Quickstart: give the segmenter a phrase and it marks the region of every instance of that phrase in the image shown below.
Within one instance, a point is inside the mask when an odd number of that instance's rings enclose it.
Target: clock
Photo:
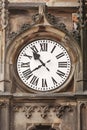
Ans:
[[[22,48],[18,56],[17,61],[17,72],[20,79],[24,85],[34,90],[45,92],[47,91],[51,91],[59,88],[66,82],[69,77],[71,70],[71,59],[68,52],[63,45],[56,41],[48,39],[41,39],[37,40],[30,42]]]

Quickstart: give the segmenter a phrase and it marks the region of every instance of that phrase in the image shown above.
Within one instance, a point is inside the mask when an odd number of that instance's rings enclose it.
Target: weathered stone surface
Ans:
[[[53,7],[58,6],[58,7],[65,6],[70,6],[68,7],[74,6],[78,6],[78,3],[77,2],[79,1],[75,0],[71,1],[67,0],[61,0],[63,1],[59,0],[19,0],[21,1],[15,0],[8,0],[11,2],[19,2],[17,3],[23,2],[36,3],[44,3],[49,6],[55,6]],[[66,4],[63,3],[66,2]]]
[[[82,82],[87,80],[82,79],[83,76],[82,65],[87,59],[82,60],[82,52],[81,47],[72,36],[71,31],[76,31],[77,29],[73,26],[74,22],[78,22],[76,21],[72,21],[72,13],[78,13],[78,8],[77,8],[79,4],[77,0],[69,1],[71,0],[19,0],[9,0],[9,4],[6,0],[2,0],[2,2],[0,0],[0,5],[3,4],[0,7],[1,12],[0,19],[1,22],[0,27],[0,130],[86,130],[87,128],[87,87],[83,86]],[[72,65],[73,71],[71,77],[69,77],[65,85],[62,89],[52,91],[52,92],[43,93],[35,91],[33,91],[23,84],[19,78],[16,69],[16,60],[19,53],[22,47],[29,41],[37,39],[38,37],[40,38],[44,37],[48,38],[52,38],[59,41],[66,49],[72,57]],[[87,48],[83,48],[85,53],[85,50],[87,53]],[[80,15],[80,19],[83,14],[84,10]],[[81,33],[79,37],[83,36]],[[48,7],[43,6],[46,4]],[[83,43],[86,38],[83,40]],[[84,68],[87,69],[87,66]],[[82,8],[82,4],[80,8]],[[80,23],[79,19],[78,23]]]

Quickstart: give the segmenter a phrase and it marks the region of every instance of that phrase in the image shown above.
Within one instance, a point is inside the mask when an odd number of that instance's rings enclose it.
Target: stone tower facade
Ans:
[[[87,130],[87,28],[86,11],[87,3],[85,0],[81,0],[77,1],[77,0],[70,1],[62,0],[63,1],[57,0],[19,0],[21,1],[15,0],[1,0],[0,3],[0,47],[0,130],[60,130]],[[54,89],[50,91],[41,91],[33,89],[25,84],[21,79],[18,74],[17,67],[17,60],[20,53],[23,48],[29,43],[30,43],[32,47],[32,41],[36,41],[39,39],[54,40],[60,45],[65,48],[71,59],[71,70],[67,78],[63,83]],[[60,71],[56,71],[61,79],[66,74]],[[36,54],[36,58],[40,61],[42,66],[46,68],[45,64],[38,58],[41,54]],[[67,64],[61,61],[63,67],[67,68]],[[57,86],[57,82],[52,77],[53,84]],[[34,75],[33,82],[37,84],[36,78]],[[44,87],[48,87],[45,79],[44,81]],[[65,55],[56,55],[57,59]],[[23,67],[30,67],[26,64],[22,64]],[[24,73],[25,77],[28,76],[27,73]],[[51,54],[54,50],[55,46],[51,51]],[[46,53],[38,52],[42,54]],[[51,86],[51,81],[49,86]]]

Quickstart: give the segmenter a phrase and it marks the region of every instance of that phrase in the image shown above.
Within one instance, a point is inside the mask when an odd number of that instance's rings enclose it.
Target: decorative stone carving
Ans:
[[[25,116],[29,119],[31,116],[32,118],[32,114],[36,111],[39,113],[42,113],[40,114],[43,119],[46,119],[44,118],[48,117],[48,112],[49,114],[52,109],[53,113],[56,113],[56,115],[58,118],[62,118],[65,113],[72,112],[73,110],[72,106],[70,105],[63,105],[57,104],[59,105],[54,106],[56,105],[52,106],[54,105],[49,106],[51,105],[34,105],[36,106],[29,105],[25,106],[27,105],[21,106],[23,105],[14,105],[14,107],[13,107],[15,112],[19,112],[20,110],[25,113]]]
[[[3,101],[5,102],[0,102],[0,108],[4,108],[2,107],[7,108],[5,107],[9,106],[9,102],[7,102]]]
[[[86,12],[86,0],[80,0],[78,1],[80,6],[79,7],[79,13],[80,19],[79,17],[80,27],[82,27],[83,29],[83,26],[84,28],[87,23]]]
[[[78,43],[80,43],[80,34],[79,30],[74,30],[74,28],[71,32],[71,34]]]
[[[66,25],[63,23],[59,22],[58,18],[57,18],[53,15],[49,13],[46,14],[47,19],[51,25],[52,25],[63,31],[69,32],[68,31],[66,28]]]
[[[1,21],[2,29],[5,29],[7,27],[8,23],[8,13],[9,15],[7,7],[8,3],[8,1],[6,0],[2,0],[1,5],[2,9],[1,7]]]
[[[47,24],[52,25],[57,28],[63,31],[68,32],[66,28],[66,25],[63,23],[59,22],[59,19],[57,18],[53,15],[49,13],[46,13],[46,11],[44,9],[46,7],[42,6],[42,10],[43,10],[42,13],[40,12],[34,15],[33,15],[31,19],[33,20],[33,22],[29,24],[30,23],[25,23],[21,26],[19,31],[17,32],[11,32],[9,35],[9,37],[10,41],[11,41],[16,38],[16,36],[24,32],[25,31],[26,31],[37,24],[39,24],[43,25],[41,24],[46,25]],[[47,21],[46,23],[44,22]]]
[[[17,36],[23,32],[27,30],[31,27],[31,25],[27,23],[28,24],[23,24],[18,32],[11,32],[9,35],[9,40],[11,41],[17,37],[15,36]]]
[[[32,115],[33,112],[34,114],[35,106],[24,106],[23,108],[23,112],[25,112],[25,116],[28,118],[30,118]]]
[[[41,117],[44,118],[48,117],[47,116],[48,112],[50,112],[50,106],[48,104],[47,106],[43,106],[39,107],[39,111],[37,111],[41,113]]]
[[[62,118],[65,113],[70,112],[73,110],[71,106],[72,105],[59,105],[61,104],[57,105],[54,109],[54,112],[56,112],[56,116],[59,118]]]
[[[82,102],[80,105],[81,110],[83,108],[87,108],[87,102]]]
[[[12,40],[19,34],[15,32],[13,32],[9,34],[9,39]]]
[[[23,24],[20,29],[20,33],[30,28],[31,26],[31,25],[27,23],[28,24]]]
[[[21,106],[17,105],[13,105],[13,111],[18,112],[20,111]]]
[[[41,19],[41,15],[38,13],[34,15],[33,14],[32,19],[34,22],[35,23]]]

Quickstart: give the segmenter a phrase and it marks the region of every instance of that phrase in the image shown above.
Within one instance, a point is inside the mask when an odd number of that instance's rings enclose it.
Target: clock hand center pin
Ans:
[[[31,73],[37,70],[43,66],[44,65],[39,65],[39,66],[32,70]],[[49,59],[45,64],[51,61]]]

